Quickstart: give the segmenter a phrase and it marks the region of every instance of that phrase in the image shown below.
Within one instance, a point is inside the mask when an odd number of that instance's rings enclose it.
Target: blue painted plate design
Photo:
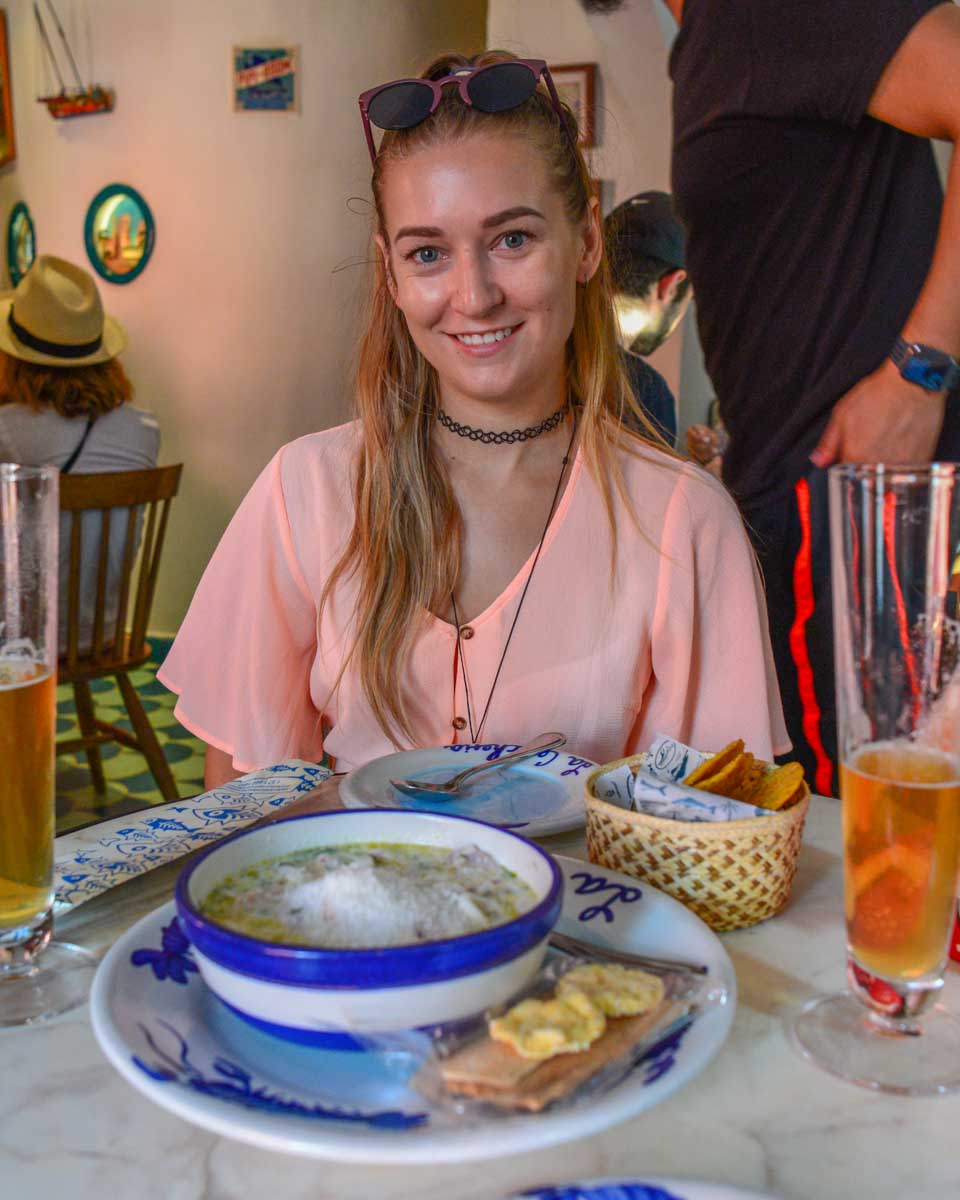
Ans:
[[[171,902],[161,907],[127,931],[110,950],[98,971],[90,1000],[93,1029],[106,1055],[126,1080],[161,1106],[202,1127],[236,1139],[282,1151],[343,1161],[448,1162],[507,1154],[585,1136],[655,1105],[700,1071],[722,1046],[733,1018],[737,984],[729,958],[713,932],[677,902],[627,877],[578,860],[557,858],[566,880],[560,931],[614,949],[684,957],[708,963],[714,981],[727,990],[726,1002],[678,1025],[634,1063],[619,1082],[587,1104],[531,1116],[475,1118],[468,1125],[428,1111],[403,1074],[374,1055],[285,1043],[250,1026],[217,1001],[203,983]]]
[[[590,1181],[537,1188],[517,1194],[510,1200],[774,1200],[774,1198],[720,1184],[664,1179],[639,1180],[611,1179]]]
[[[459,745],[396,753],[372,761],[348,774],[340,784],[340,798],[346,808],[380,807],[453,813],[521,832],[524,836],[541,837],[580,828],[585,822],[584,780],[596,763],[561,750],[547,750],[524,762],[477,776],[455,800],[439,800],[426,794],[422,797],[401,794],[390,785],[389,778],[411,778],[429,782],[439,782],[468,767],[492,761],[519,748],[518,744]]]

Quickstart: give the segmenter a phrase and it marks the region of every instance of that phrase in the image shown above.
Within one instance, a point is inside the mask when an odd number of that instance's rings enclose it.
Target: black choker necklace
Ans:
[[[440,423],[456,435],[486,444],[509,444],[528,441],[557,427],[567,413],[569,405],[565,403],[560,409],[537,425],[520,430],[506,431],[490,431],[478,429],[456,422],[438,406],[437,418]]]

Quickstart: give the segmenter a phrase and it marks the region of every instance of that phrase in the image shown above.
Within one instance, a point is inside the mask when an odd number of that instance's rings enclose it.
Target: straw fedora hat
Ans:
[[[42,255],[37,258],[13,292],[0,299],[0,350],[17,359],[36,364],[63,368],[92,365],[112,360],[126,347],[127,339],[124,329],[114,318],[106,315],[94,280],[86,271],[56,256]]]

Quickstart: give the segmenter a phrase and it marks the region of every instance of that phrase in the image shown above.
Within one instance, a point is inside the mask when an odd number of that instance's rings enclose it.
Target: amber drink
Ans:
[[[942,751],[905,742],[888,742],[862,746],[840,770],[843,813],[847,936],[849,952],[862,968],[886,980],[915,981],[939,977],[945,966],[960,856],[960,765],[954,757]]]
[[[811,1000],[791,1022],[794,1041],[803,1054],[829,1072],[863,1086],[902,1095],[936,1095],[960,1088],[960,1021],[943,1000],[949,938],[952,929],[960,853],[960,633],[950,595],[952,566],[960,549],[960,465],[935,463],[912,465],[840,465],[829,470],[831,576],[848,991]]]
[[[51,671],[32,665],[6,663],[0,658],[0,831],[0,927],[5,933],[32,926],[49,912],[52,902],[53,868],[55,681]]]
[[[96,960],[75,946],[51,941],[54,901],[54,833],[55,691],[58,656],[57,632],[58,472],[53,467],[27,467],[0,462],[0,1027],[40,1022],[85,1001]]]

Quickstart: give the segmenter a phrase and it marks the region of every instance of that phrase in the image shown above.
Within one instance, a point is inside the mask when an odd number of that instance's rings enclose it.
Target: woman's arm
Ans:
[[[208,745],[206,749],[204,779],[205,788],[209,790],[223,785],[242,776],[243,772],[237,770],[233,767],[231,755],[225,752]]]

